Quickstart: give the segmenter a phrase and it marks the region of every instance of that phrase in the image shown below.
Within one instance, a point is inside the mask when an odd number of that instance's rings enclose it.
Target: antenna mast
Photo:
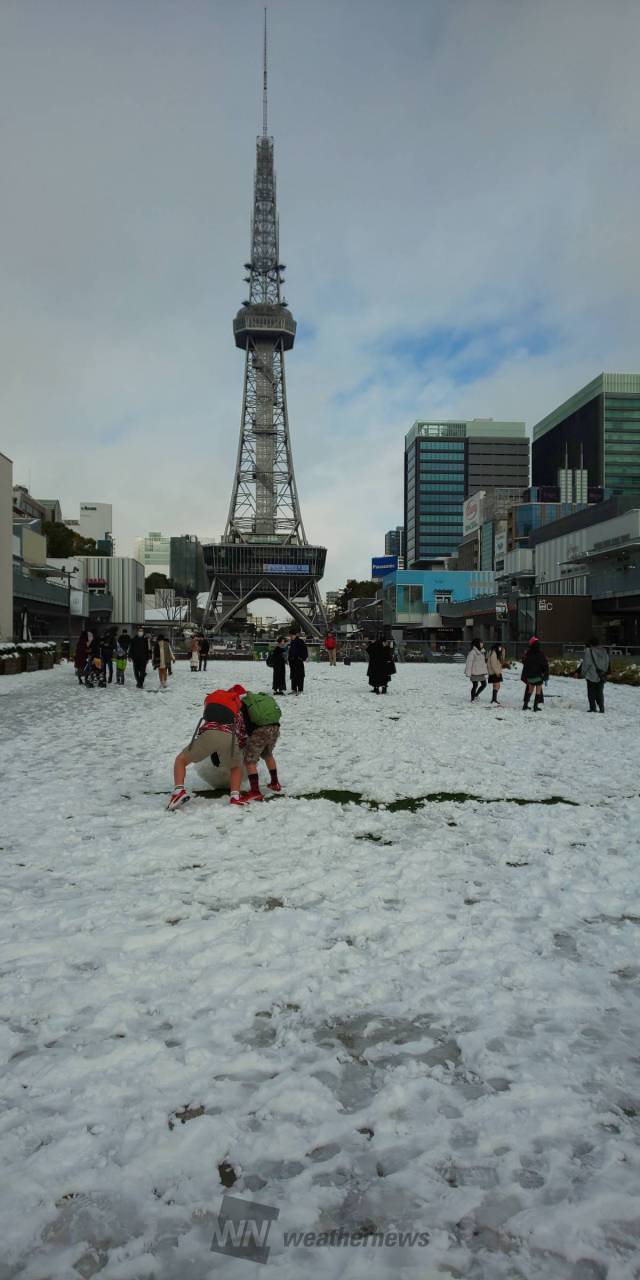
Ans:
[[[265,139],[268,134],[268,121],[267,74],[267,9],[265,6],[264,13],[264,34],[263,57],[263,130],[262,135]]]

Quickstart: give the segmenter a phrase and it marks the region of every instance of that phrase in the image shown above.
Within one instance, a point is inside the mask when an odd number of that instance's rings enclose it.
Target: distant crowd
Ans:
[[[504,646],[498,642],[494,643],[488,653],[480,639],[474,639],[465,664],[465,674],[471,682],[471,703],[475,702],[490,684],[492,688],[491,706],[498,706],[504,671],[509,665]],[[610,670],[610,661],[608,651],[598,643],[597,637],[592,636],[585,646],[581,660],[572,675],[585,679],[587,689],[589,713],[599,712],[604,714],[604,685]],[[544,691],[549,679],[549,663],[538,638],[534,636],[530,640],[523,658],[521,680],[524,685],[522,710],[529,711],[532,697],[534,713],[540,711],[544,704]]]

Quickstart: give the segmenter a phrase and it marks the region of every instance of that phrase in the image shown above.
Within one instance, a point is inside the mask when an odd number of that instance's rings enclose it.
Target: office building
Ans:
[[[392,627],[409,627],[436,631],[442,627],[441,610],[448,605],[489,593],[494,590],[495,577],[491,571],[487,573],[440,570],[400,570],[385,577],[382,589],[382,618],[384,625]]]
[[[145,576],[143,567],[136,559],[127,557],[81,555],[64,559],[48,559],[48,565],[71,574],[70,587],[72,592],[84,593],[96,603],[97,616],[91,611],[92,621],[99,626],[109,622],[115,627],[132,627],[144,622],[144,596]],[[78,608],[87,606],[78,602]],[[72,613],[74,606],[72,599]]]
[[[589,486],[599,486],[616,494],[640,493],[640,374],[602,373],[547,416],[534,427],[532,453],[533,485],[540,486],[563,484],[558,473],[568,468],[586,472]],[[573,494],[564,500],[583,501]]]
[[[399,561],[404,561],[405,553],[405,533],[404,526],[398,526],[394,529],[390,529],[385,535],[384,550],[385,555],[392,555],[397,556]]]
[[[522,490],[529,484],[529,443],[524,422],[495,422],[490,419],[474,419],[470,421],[416,422],[405,439],[405,520],[406,542],[405,561],[407,568],[428,568],[442,566],[444,561],[456,553],[463,536],[463,506],[465,498],[480,489],[503,488]]]
[[[146,577],[155,572],[163,574],[169,579],[170,575],[171,549],[171,537],[165,537],[161,532],[149,532],[145,537],[136,538],[134,546],[134,556],[144,567]]]
[[[195,535],[183,535],[170,538],[169,566],[170,570],[169,576],[175,587],[180,591],[198,592],[206,589],[208,584],[201,543]]]

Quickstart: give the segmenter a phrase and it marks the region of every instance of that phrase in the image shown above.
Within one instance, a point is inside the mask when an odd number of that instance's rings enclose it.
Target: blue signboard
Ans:
[[[294,564],[289,565],[281,564],[265,564],[263,566],[263,572],[270,574],[307,575],[310,573],[310,565]]]
[[[385,575],[398,571],[398,555],[386,555],[372,558],[371,563],[371,577],[373,581],[382,579]]]

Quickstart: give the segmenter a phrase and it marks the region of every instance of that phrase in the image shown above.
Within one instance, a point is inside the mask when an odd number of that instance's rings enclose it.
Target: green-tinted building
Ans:
[[[640,492],[640,374],[602,373],[534,427],[532,453],[532,482],[534,486],[557,485],[559,472],[566,468],[587,470],[589,487],[599,486],[616,494]]]

